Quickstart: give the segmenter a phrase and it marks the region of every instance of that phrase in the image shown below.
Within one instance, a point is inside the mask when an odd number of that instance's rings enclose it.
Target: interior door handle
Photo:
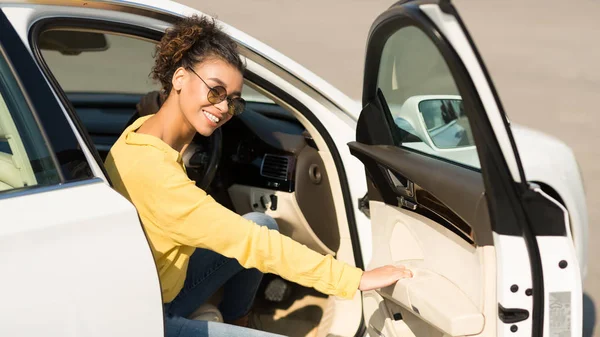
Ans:
[[[395,173],[388,169],[387,168],[387,173],[393,185],[397,192],[403,196],[412,198],[414,195],[414,185],[410,180],[406,179],[405,178],[406,183],[404,183],[399,179]]]

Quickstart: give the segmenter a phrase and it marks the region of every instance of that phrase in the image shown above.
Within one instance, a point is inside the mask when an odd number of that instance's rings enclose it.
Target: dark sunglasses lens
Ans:
[[[208,95],[208,101],[213,104],[218,104],[225,100],[227,97],[227,92],[225,88],[221,86],[217,86],[210,89]]]
[[[245,109],[245,105],[246,105],[244,100],[240,98],[232,99],[229,103],[229,112],[230,114],[235,116],[241,114]]]

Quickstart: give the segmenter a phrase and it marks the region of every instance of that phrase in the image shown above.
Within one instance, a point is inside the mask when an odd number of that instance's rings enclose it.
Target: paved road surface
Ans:
[[[456,0],[456,4],[490,71],[506,110],[513,122],[538,129],[561,139],[573,148],[583,171],[588,201],[590,228],[589,274],[585,282],[584,308],[586,312],[584,336],[600,336],[598,325],[600,294],[600,264],[596,262],[600,252],[600,245],[594,242],[600,239],[600,209],[594,207],[600,200],[600,18],[600,0],[544,1]],[[272,46],[305,66],[353,98],[360,99],[364,50],[368,31],[372,21],[394,1],[372,0],[236,0],[202,1],[180,0],[220,19]]]

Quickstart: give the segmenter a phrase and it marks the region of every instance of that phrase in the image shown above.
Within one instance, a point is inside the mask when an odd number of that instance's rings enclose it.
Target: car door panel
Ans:
[[[163,330],[160,285],[151,252],[133,206],[98,178],[82,182],[5,195],[0,198],[0,213],[3,220],[0,229],[0,263],[3,267],[3,279],[0,295],[5,303],[11,303],[0,310],[0,336],[19,336],[26,330],[28,335],[61,336],[127,336],[131,335],[162,336]]]
[[[481,332],[484,324],[484,317],[475,304],[453,283],[441,275],[426,269],[411,267],[414,274],[414,278],[398,281],[391,293],[383,292],[384,297],[389,298],[407,308],[413,313],[419,315],[422,319],[449,336],[475,335]]]
[[[371,189],[377,197],[370,199],[370,209],[374,250],[371,268],[389,264],[406,266],[414,272],[413,279],[401,280],[394,286],[378,290],[386,306],[397,304],[402,316],[419,317],[414,320],[403,320],[411,332],[422,331],[424,337],[440,331],[451,336],[480,333],[483,329],[484,310],[490,311],[490,301],[483,301],[483,294],[494,288],[494,280],[484,279],[484,268],[494,264],[491,233],[481,174],[475,170],[443,161],[391,145],[368,145],[353,141],[349,145],[352,154],[364,163]],[[367,106],[360,115],[357,140],[370,143],[374,143],[366,134],[377,135],[380,144],[394,137],[390,131],[376,122],[385,120],[384,115],[378,109]],[[385,105],[376,100],[371,103],[384,109]],[[428,328],[420,327],[419,319],[427,322]],[[369,328],[376,331],[380,329],[370,323]],[[413,209],[409,206],[418,204],[418,209]]]
[[[407,266],[413,273],[413,278],[401,280],[394,285],[377,291],[386,299],[400,305],[406,310],[422,318],[438,330],[450,335],[476,334],[482,330],[483,308],[482,288],[484,285],[482,248],[474,247],[435,221],[408,210],[378,202],[371,202],[373,222],[378,224],[373,230],[373,240],[378,243],[374,247],[372,268],[389,264]]]
[[[134,206],[110,187],[101,171],[92,169],[89,160],[94,161],[74,124],[36,64],[30,51],[12,25],[15,21],[20,28],[28,27],[26,20],[31,11],[20,12],[13,6],[8,14],[28,14],[12,16],[13,23],[7,16],[6,7],[0,9],[0,64],[2,97],[10,113],[3,116],[9,116],[17,127],[27,158],[27,165],[31,165],[37,181],[17,189],[4,190],[0,194],[0,260],[4,273],[0,295],[7,304],[0,308],[0,335],[6,335],[85,336],[128,336],[134,334],[160,336],[164,335],[161,291],[158,275],[151,251]],[[4,117],[0,124],[7,125]],[[11,145],[13,152],[18,148]]]
[[[361,160],[365,166],[368,173],[387,204],[398,205],[400,197],[415,202],[441,217],[449,224],[457,230],[463,238],[474,243],[476,237],[478,246],[492,243],[491,228],[488,216],[482,216],[482,212],[477,211],[481,208],[486,209],[483,184],[480,173],[393,146],[381,145],[367,145],[352,141],[349,145],[352,154]],[[399,176],[404,180],[413,184],[413,195],[408,196],[401,190],[405,187],[393,188],[395,184],[391,180],[394,175]],[[457,196],[456,190],[460,190],[460,197]]]
[[[401,1],[391,7],[376,20],[371,29],[367,46],[363,92],[363,110],[358,120],[356,142],[349,143],[351,153],[364,163],[368,189],[369,210],[373,235],[373,258],[370,267],[388,264],[403,264],[414,270],[414,278],[399,281],[395,287],[364,293],[365,315],[370,335],[406,335],[424,336],[464,334],[505,336],[516,332],[538,336],[549,335],[558,331],[549,321],[557,316],[548,317],[551,303],[562,306],[565,314],[579,315],[580,299],[568,298],[572,294],[581,292],[577,266],[569,273],[569,285],[561,285],[545,276],[559,273],[556,261],[558,255],[565,258],[562,266],[570,265],[575,257],[572,242],[568,242],[568,218],[551,199],[544,200],[541,190],[527,182],[508,122],[485,67],[453,5],[446,1]],[[579,319],[571,319],[563,328],[574,337],[580,329]],[[453,294],[455,307],[440,298],[442,293]],[[560,254],[548,251],[550,242],[556,242]],[[457,107],[445,105],[447,99],[459,100]],[[459,139],[451,149],[444,148],[453,137]],[[427,100],[443,104],[420,105]],[[465,160],[465,154],[478,160]]]

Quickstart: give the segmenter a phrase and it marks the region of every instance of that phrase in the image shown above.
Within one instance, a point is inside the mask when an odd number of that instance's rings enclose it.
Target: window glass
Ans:
[[[60,183],[60,178],[51,158],[49,150],[21,91],[5,60],[0,55],[0,193],[26,187],[56,184]]]
[[[72,30],[49,30],[41,34],[39,46],[44,59],[65,92],[104,93],[132,93],[143,94],[161,88],[148,76],[154,63],[153,55],[155,43],[149,41],[122,35]],[[85,42],[93,39],[95,43]]]
[[[417,28],[410,26],[396,31],[386,42],[382,54],[378,77],[378,86],[381,90],[389,108],[396,129],[391,131],[398,135],[396,145],[476,168],[481,168],[467,115],[464,109],[464,105],[452,75],[442,55],[427,35]]]
[[[266,103],[271,104],[275,104],[275,102],[263,94],[254,89],[250,86],[246,84],[245,84],[242,89],[242,96],[246,102]]]
[[[155,41],[145,40],[136,37],[107,32],[93,31],[86,31],[74,29],[47,30],[40,35],[39,46],[44,59],[64,91],[68,93],[82,93],[143,94],[160,89],[160,85],[150,78],[150,73],[154,63]],[[247,85],[243,87],[242,97],[248,102],[275,103],[271,100]]]

